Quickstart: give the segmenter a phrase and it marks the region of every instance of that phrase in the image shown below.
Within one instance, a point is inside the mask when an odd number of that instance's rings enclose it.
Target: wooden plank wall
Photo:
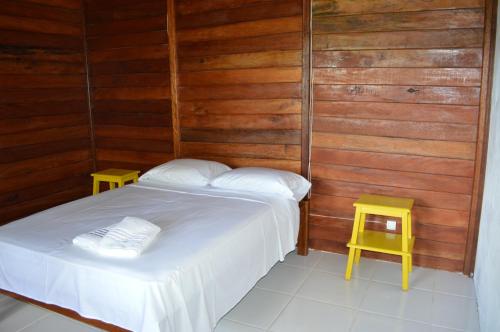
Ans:
[[[181,140],[181,156],[185,156],[218,160],[233,166],[262,166],[286,169],[297,172],[301,172],[302,48],[302,1],[298,0],[232,0],[226,1],[180,0],[176,2],[176,9],[179,80],[179,109]]]
[[[86,90],[86,78],[83,51],[82,10],[80,0],[0,1],[0,188],[0,224],[87,195],[91,192],[89,174],[92,169],[92,160]]]
[[[87,39],[93,116],[94,120],[97,169],[103,169],[111,167],[138,169],[143,171],[173,158],[171,102],[169,64],[169,50],[167,28],[167,2],[163,0],[148,0],[144,1],[126,0],[86,0]]]
[[[311,228],[312,248],[343,252],[351,231],[354,210],[352,204],[362,192],[415,198],[416,205],[414,209],[414,230],[416,235],[415,264],[460,271],[463,267],[473,184],[481,77],[484,15],[483,0],[424,0],[412,1],[386,0],[382,1],[314,0],[312,24],[313,72],[313,122]],[[370,217],[369,228],[384,229],[385,219]]]

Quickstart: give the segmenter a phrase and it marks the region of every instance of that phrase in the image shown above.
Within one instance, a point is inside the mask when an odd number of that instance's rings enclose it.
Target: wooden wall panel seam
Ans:
[[[92,103],[93,99],[91,86],[89,65],[88,54],[87,35],[86,12],[86,5],[85,0],[81,0],[82,16],[82,27],[83,39],[84,61],[85,74],[86,84],[86,91],[88,111],[89,125],[90,147],[91,151],[92,167],[93,172],[97,171],[96,158],[96,152],[95,133],[94,126],[93,105]]]

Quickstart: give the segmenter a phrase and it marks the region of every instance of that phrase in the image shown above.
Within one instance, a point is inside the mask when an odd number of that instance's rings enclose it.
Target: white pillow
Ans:
[[[238,168],[222,174],[211,181],[210,185],[217,188],[246,191],[281,194],[280,195],[300,201],[307,193],[311,187],[311,183],[301,176],[291,172],[272,169],[268,168],[252,167],[247,167],[243,168]]]
[[[221,174],[230,170],[231,168],[219,162],[194,159],[176,159],[155,167],[150,170],[140,177],[138,180],[164,184],[182,185],[193,186],[207,186],[211,180]]]

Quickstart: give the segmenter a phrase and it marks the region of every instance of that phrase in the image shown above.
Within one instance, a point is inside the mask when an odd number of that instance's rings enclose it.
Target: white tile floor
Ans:
[[[223,318],[216,328],[216,332],[296,332],[349,331],[353,332],[428,331],[440,332],[461,331],[479,331],[477,309],[472,279],[459,274],[423,268],[414,268],[408,293],[400,290],[400,265],[363,258],[359,266],[355,267],[352,281],[345,282],[343,276],[347,256],[315,251],[311,251],[310,256],[304,257],[289,253],[284,263],[277,264],[236,307]],[[67,332],[97,331],[97,329],[40,308],[0,296],[0,332]]]

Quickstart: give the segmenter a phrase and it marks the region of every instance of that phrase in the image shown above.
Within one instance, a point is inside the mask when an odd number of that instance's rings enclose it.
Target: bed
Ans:
[[[55,309],[74,318],[85,317],[84,321],[106,329],[171,332],[175,331],[196,332],[212,331],[219,319],[235,305],[276,262],[283,260],[286,254],[295,249],[299,232],[301,227],[300,247],[303,254],[307,249],[307,223],[301,222],[298,202],[277,195],[183,186],[163,185],[141,182],[65,204],[0,227],[0,288],[7,294]],[[72,245],[71,241],[76,235],[102,227],[131,215],[149,220],[162,227],[162,231],[154,244],[137,259],[127,260],[102,257],[82,250]]]

